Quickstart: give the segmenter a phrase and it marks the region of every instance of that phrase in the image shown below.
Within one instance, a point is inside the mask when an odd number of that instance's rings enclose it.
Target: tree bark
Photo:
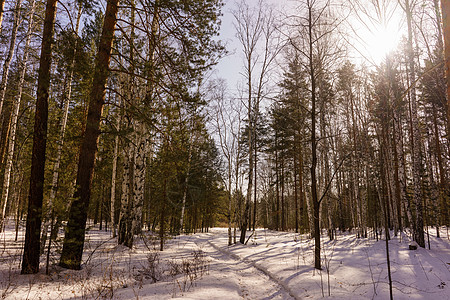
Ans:
[[[447,134],[447,138],[450,142],[450,5],[449,1],[445,0],[441,0],[441,4],[443,24],[444,46],[444,54],[447,84],[447,130],[448,130]]]
[[[4,10],[5,2],[7,1],[3,0],[0,0],[0,33],[2,28],[2,23]]]
[[[2,201],[3,205],[2,210],[2,221],[6,216],[6,210],[9,193],[12,166],[15,146],[16,138],[16,132],[21,99],[23,90],[24,80],[26,72],[26,66],[28,59],[29,49],[31,41],[32,32],[33,26],[33,22],[35,7],[35,2],[36,1],[32,0],[31,4],[29,21],[26,40],[22,59],[19,65],[20,74],[18,84],[18,94],[14,97],[12,112],[11,125],[9,137],[8,148],[6,160],[6,164],[4,174],[3,186],[2,193]],[[0,224],[0,231],[3,226]]]
[[[62,149],[64,144],[64,140],[68,116],[70,100],[71,100],[72,84],[74,72],[75,59],[78,37],[76,36],[74,48],[71,61],[69,68],[69,72],[67,85],[63,105],[63,115],[60,121],[59,128],[60,126],[59,134],[56,158],[55,163],[53,168],[52,183],[50,190],[50,194],[47,205],[47,211],[46,215],[44,219],[44,225],[42,229],[41,244],[41,253],[43,253],[47,237],[47,232],[51,222],[51,216],[53,208],[53,204],[56,194],[58,187],[59,173],[59,169],[61,161],[62,153]],[[77,15],[75,33],[77,36],[78,34],[79,25],[82,13],[82,4],[80,3]]]
[[[412,150],[413,172],[414,196],[414,200],[416,208],[416,216],[415,239],[419,246],[425,247],[423,220],[423,208],[422,177],[423,170],[422,169],[422,161],[420,127],[418,120],[418,108],[415,83],[416,79],[413,44],[412,19],[412,8],[409,0],[405,0],[405,7],[404,7],[406,15],[408,28],[408,41],[407,45],[408,49],[408,64],[411,89],[410,87],[411,113],[411,144]]]
[[[60,266],[71,269],[80,269],[83,250],[87,217],[87,210],[89,205],[91,193],[91,189],[98,139],[100,132],[100,118],[102,113],[105,96],[106,85],[109,74],[109,65],[111,54],[112,44],[117,18],[118,4],[119,0],[108,0],[105,15],[98,53],[97,52],[96,64],[90,98],[85,130],[80,151],[78,166],[76,188],[72,205],[69,214],[69,218],[60,261]]]
[[[5,59],[3,66],[2,78],[0,84],[0,116],[2,115],[6,92],[9,72],[11,63],[15,53],[16,45],[17,34],[20,22],[21,12],[21,8],[22,0],[17,0],[15,4],[14,11],[14,18],[13,25],[11,31],[10,43],[8,53]],[[1,141],[1,155],[0,157],[3,163],[4,150],[6,150],[8,137],[9,125],[4,127],[5,132],[6,130],[5,139]]]
[[[52,43],[57,0],[48,0],[46,6],[40,60],[38,79],[37,95],[34,130],[31,167],[30,186],[28,201],[28,208],[24,249],[21,274],[28,274],[39,272],[40,234],[43,197],[47,134],[48,110],[48,104],[50,81],[50,74],[52,50]]]
[[[113,237],[116,237],[117,233],[116,234],[117,226],[117,225],[115,221],[115,199],[116,185],[117,167],[118,153],[119,139],[118,132],[115,138],[115,140],[113,158],[112,172],[111,185],[111,194],[110,201],[111,203],[110,212],[111,230],[112,228]],[[118,118],[117,121],[116,130],[119,131],[120,129],[120,119],[122,118]]]

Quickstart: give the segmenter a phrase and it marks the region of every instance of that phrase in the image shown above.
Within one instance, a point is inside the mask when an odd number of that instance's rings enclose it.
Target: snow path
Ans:
[[[233,254],[222,249],[214,244],[210,240],[212,234],[198,234],[192,237],[196,239],[195,243],[212,259],[210,269],[214,268],[218,270],[222,273],[226,273],[225,277],[237,277],[239,282],[240,290],[240,294],[243,299],[298,299],[290,289],[282,282],[275,277],[265,269],[248,260],[244,260]]]
[[[357,239],[354,234],[341,233],[335,241],[328,241],[325,235],[322,240],[324,271],[328,266],[329,274],[313,269],[313,241],[306,236],[288,232],[280,232],[258,229],[247,245],[237,244],[228,246],[227,228],[211,228],[208,233],[198,233],[167,238],[164,251],[159,251],[159,240],[151,235],[138,239],[133,249],[117,245],[117,240],[111,239],[110,232],[101,231],[93,226],[87,233],[83,258],[83,269],[78,271],[63,269],[57,266],[59,255],[57,246],[51,254],[50,276],[45,275],[45,260],[41,258],[41,273],[33,275],[20,275],[20,264],[24,230],[19,231],[19,240],[14,242],[14,224],[8,224],[7,230],[0,234],[0,298],[21,300],[26,299],[142,299],[155,300],[178,299],[206,300],[301,299],[326,299],[357,300],[368,299],[383,300],[389,297],[388,282],[386,269],[385,242],[372,239]],[[394,237],[389,243],[394,294],[394,299],[441,300],[450,300],[450,237],[446,234],[437,239],[435,230],[430,229],[431,250],[421,248],[414,251],[408,250],[409,235]]]

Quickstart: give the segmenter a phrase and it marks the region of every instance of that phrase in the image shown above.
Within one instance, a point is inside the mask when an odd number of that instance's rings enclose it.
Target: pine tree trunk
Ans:
[[[440,222],[437,223],[443,225],[448,225],[448,214],[449,216],[448,210],[447,199],[449,191],[448,188],[447,176],[444,167],[442,152],[441,148],[439,132],[437,122],[437,110],[435,105],[433,102],[432,106],[433,110],[433,129],[435,144],[435,148],[438,165],[439,175],[439,184],[440,188],[439,195],[440,203],[439,207],[440,215]]]
[[[4,10],[6,0],[0,0],[0,32],[1,34],[2,25]]]
[[[6,216],[6,210],[9,193],[12,166],[15,146],[16,138],[16,132],[21,99],[23,90],[24,80],[26,72],[26,66],[28,59],[29,49],[31,41],[33,26],[33,22],[35,7],[35,1],[33,0],[30,4],[31,6],[30,11],[29,22],[27,32],[27,36],[25,44],[23,56],[19,66],[19,73],[20,75],[18,83],[18,93],[14,98],[12,110],[11,126],[10,130],[8,146],[4,176],[2,194],[2,200],[0,203],[3,203],[2,212],[2,221]],[[3,226],[0,224],[0,231]]]
[[[97,55],[91,92],[85,130],[80,151],[77,176],[76,189],[73,202],[69,214],[69,218],[60,261],[60,266],[71,269],[80,269],[84,243],[86,222],[91,193],[91,187],[99,133],[100,122],[105,96],[106,85],[109,73],[109,65],[115,26],[117,21],[118,0],[108,0],[106,9],[104,22]]]
[[[444,47],[444,55],[446,71],[447,91],[447,137],[450,144],[450,5],[449,1],[445,0],[441,0],[442,18],[443,23]],[[448,218],[445,223],[448,225]]]
[[[45,249],[45,245],[47,238],[47,234],[51,221],[51,216],[53,208],[53,204],[58,189],[59,169],[61,161],[62,153],[67,122],[68,118],[69,106],[71,98],[72,84],[74,71],[75,59],[77,44],[78,37],[76,37],[72,59],[69,68],[69,73],[67,83],[66,92],[64,96],[63,109],[63,115],[60,121],[59,127],[59,136],[58,141],[57,152],[53,169],[52,182],[50,190],[50,194],[47,205],[47,212],[44,218],[44,224],[42,229],[41,244],[41,255]],[[82,13],[82,4],[79,4],[79,7],[76,22],[75,35],[78,35],[79,25]]]
[[[40,234],[43,197],[47,134],[48,110],[48,102],[50,82],[50,74],[52,51],[52,45],[54,24],[56,13],[56,8],[57,0],[48,0],[46,7],[40,59],[40,63],[38,79],[37,95],[34,130],[31,167],[30,186],[28,201],[28,208],[24,249],[21,274],[26,274],[37,273],[39,270]]]

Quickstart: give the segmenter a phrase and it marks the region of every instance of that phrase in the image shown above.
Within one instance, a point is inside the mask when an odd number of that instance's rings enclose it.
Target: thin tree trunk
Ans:
[[[446,71],[447,91],[447,137],[450,144],[450,4],[448,0],[441,0],[441,4],[443,24],[444,48],[444,55]],[[448,220],[446,220],[446,224],[448,225]]]
[[[2,22],[3,18],[4,10],[6,0],[0,0],[0,34],[1,32],[2,26]]]
[[[320,235],[320,216],[319,212],[320,208],[320,204],[317,193],[317,180],[316,176],[317,160],[317,151],[316,128],[316,78],[313,57],[313,46],[314,40],[312,29],[313,31],[313,19],[311,2],[310,4],[308,0],[308,34],[309,42],[308,40],[309,48],[309,74],[311,82],[311,153],[312,157],[310,170],[311,174],[311,191],[313,206],[314,239],[315,240],[314,255],[314,268],[321,270]]]
[[[11,30],[9,50],[8,50],[3,66],[2,78],[0,84],[0,116],[2,116],[3,122],[2,120],[3,127],[2,125],[0,144],[0,158],[2,165],[4,162],[4,156],[7,149],[9,130],[11,120],[12,108],[8,103],[5,103],[5,99],[9,72],[11,63],[14,56],[15,51],[16,47],[17,32],[21,22],[21,6],[22,0],[18,0],[15,4],[14,10],[14,14],[13,25]],[[2,220],[0,220],[0,233],[2,230],[1,226]]]
[[[30,186],[28,201],[28,209],[24,249],[21,274],[26,274],[37,273],[39,270],[40,236],[44,181],[44,177],[46,154],[48,111],[48,102],[50,82],[50,74],[52,51],[52,44],[57,0],[48,0],[46,7],[40,59],[35,117],[31,167]]]
[[[193,134],[194,133],[190,132],[189,142],[188,161],[187,165],[186,176],[184,182],[184,187],[183,191],[182,204],[180,220],[180,230],[179,228],[180,233],[183,233],[184,219],[185,210],[187,194],[188,190],[188,181],[190,174],[191,162],[192,158],[193,142]],[[192,123],[192,128],[189,130],[193,131],[194,129]]]
[[[256,136],[256,130],[253,131],[255,131],[254,134],[255,135],[254,140],[255,147],[254,148],[254,195],[253,212],[253,216],[252,218],[253,224],[252,223],[253,231],[255,231],[256,224],[257,196],[257,155]]]
[[[29,22],[27,32],[27,36],[22,59],[20,63],[20,75],[18,85],[18,93],[15,97],[13,102],[12,113],[11,125],[9,137],[8,148],[6,160],[6,165],[4,173],[3,187],[2,192],[2,199],[1,203],[3,203],[2,212],[2,221],[6,216],[6,210],[9,193],[12,166],[15,146],[16,140],[16,132],[21,99],[23,90],[24,80],[26,72],[26,64],[27,64],[33,26],[33,22],[35,7],[35,2],[34,0],[29,4],[31,5]]]
[[[135,234],[140,234],[142,230],[142,210],[144,202],[144,191],[146,168],[146,151],[147,147],[146,142],[146,137],[144,125],[140,122],[136,122],[137,131],[136,140],[136,146],[135,157],[134,161],[135,165],[134,169],[135,171],[134,182],[134,201],[132,209],[132,213],[131,236]]]
[[[447,176],[444,167],[442,152],[441,148],[439,132],[437,122],[437,110],[435,104],[432,104],[433,112],[432,110],[433,116],[433,129],[435,144],[435,148],[438,165],[439,175],[439,183],[440,189],[439,193],[440,205],[440,222],[437,223],[443,225],[448,225],[448,212],[447,197],[448,189]]]
[[[22,0],[17,0],[15,4],[14,11],[14,19],[12,28],[11,32],[10,43],[8,53],[4,62],[3,67],[2,79],[0,83],[0,115],[2,114],[2,110],[5,98],[9,71],[16,47],[17,34],[20,22],[21,14],[21,8]],[[4,6],[4,2],[2,5]],[[3,12],[3,7],[2,10]]]
[[[72,269],[80,269],[81,261],[83,250],[87,217],[87,211],[90,201],[92,181],[99,134],[100,120],[102,112],[105,96],[106,85],[109,73],[109,65],[115,26],[117,21],[118,4],[119,0],[108,0],[106,9],[104,22],[97,55],[92,86],[86,123],[86,127],[80,150],[77,177],[77,187],[69,214],[69,218],[60,261],[60,266]]]
[[[254,160],[253,159],[253,151],[254,121],[253,123],[254,114],[252,110],[253,105],[252,100],[252,77],[250,73],[248,76],[248,116],[247,114],[248,122],[248,156],[249,156],[248,160],[249,164],[248,168],[248,180],[246,200],[245,206],[241,228],[240,243],[244,245],[245,241],[246,231],[248,226],[250,205],[252,195],[253,181]],[[246,70],[251,70],[252,66],[251,55],[247,61],[248,65]]]
[[[47,213],[44,219],[44,225],[42,229],[41,244],[41,254],[44,250],[47,237],[48,228],[50,225],[51,219],[51,215],[53,208],[53,203],[56,197],[58,187],[59,171],[61,160],[65,134],[68,117],[69,107],[71,97],[73,76],[74,72],[75,59],[78,37],[76,36],[74,48],[72,55],[72,59],[69,68],[68,83],[67,81],[66,93],[64,97],[63,111],[63,115],[60,121],[59,128],[60,126],[58,142],[57,152],[53,169],[52,182],[49,199],[47,205]],[[80,3],[77,15],[75,33],[75,35],[78,35],[79,25],[82,13],[82,4]]]
[[[111,228],[112,228],[113,237],[117,237],[116,229],[117,231],[117,225],[115,221],[115,201],[116,183],[117,169],[118,153],[119,139],[118,132],[115,137],[115,141],[113,157],[112,173],[111,184],[111,195],[110,200],[111,204],[110,213]],[[120,128],[121,117],[117,119],[116,131],[119,132]]]
[[[410,90],[412,131],[411,138],[413,169],[414,199],[416,210],[416,217],[415,240],[421,247],[425,247],[423,220],[423,203],[422,182],[421,178],[422,172],[422,160],[420,130],[418,119],[418,107],[416,96],[416,89],[415,84],[416,76],[414,59],[412,21],[412,8],[409,0],[405,0],[405,10],[408,28],[408,64],[411,88]]]
[[[119,218],[118,235],[118,244],[122,244],[125,242],[126,230],[126,219],[129,214],[128,209],[131,190],[130,179],[130,166],[131,148],[129,144],[127,144],[124,149],[123,166],[122,183],[121,196],[121,200],[120,204],[121,206]]]
[[[294,179],[294,196],[295,216],[295,232],[298,233],[299,226],[298,219],[298,208],[299,210],[298,203],[298,182],[297,178],[298,174],[297,151],[298,153],[297,147],[298,143],[297,140],[298,138],[296,134],[294,137],[294,146],[295,144],[293,159],[294,175],[293,173]]]

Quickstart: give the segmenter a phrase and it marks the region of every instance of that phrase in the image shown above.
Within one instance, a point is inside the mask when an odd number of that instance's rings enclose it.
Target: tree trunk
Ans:
[[[17,34],[20,22],[21,14],[21,8],[22,0],[17,0],[15,4],[14,11],[14,19],[11,33],[10,42],[8,53],[4,62],[3,67],[2,79],[0,83],[0,115],[2,114],[2,110],[5,98],[8,78],[9,68],[10,70],[10,65],[14,56],[16,45]]]
[[[115,221],[115,198],[116,186],[117,166],[118,154],[119,138],[118,133],[120,129],[120,119],[122,118],[118,118],[116,127],[117,133],[115,137],[114,151],[113,156],[112,174],[111,183],[111,194],[110,201],[111,203],[110,214],[111,230],[112,228],[113,237],[116,237],[117,233],[116,234],[117,226],[117,225]]]
[[[146,168],[145,159],[146,161],[146,154],[147,144],[144,124],[140,122],[136,122],[136,148],[134,161],[135,165],[134,169],[135,173],[134,180],[134,190],[133,192],[134,196],[134,200],[132,210],[132,221],[130,231],[131,229],[131,237],[135,234],[140,234],[142,229],[142,210],[144,202],[144,191]],[[132,243],[129,245],[132,246]]]
[[[6,164],[4,174],[3,186],[2,193],[2,200],[0,203],[3,203],[1,221],[6,217],[6,210],[9,193],[14,152],[16,140],[16,132],[18,120],[21,99],[23,90],[24,80],[26,72],[26,66],[28,59],[29,49],[31,41],[33,25],[33,21],[35,8],[35,2],[34,0],[29,4],[31,5],[29,22],[27,32],[27,36],[25,44],[23,56],[19,66],[19,73],[20,75],[18,83],[18,93],[15,97],[13,102],[11,124],[10,132],[9,137],[8,148],[6,160]],[[3,226],[0,224],[0,231]]]
[[[125,243],[127,227],[127,221],[129,214],[128,208],[129,206],[131,190],[130,180],[131,152],[131,147],[128,143],[124,148],[123,167],[122,181],[121,198],[120,206],[121,206],[119,219],[118,230],[118,244],[123,244]]]
[[[315,238],[314,263],[315,268],[321,270],[320,235],[321,235],[320,228],[320,221],[319,216],[320,204],[317,193],[317,180],[316,176],[317,160],[317,151],[316,128],[316,79],[313,55],[313,45],[314,41],[313,30],[312,8],[311,3],[308,3],[308,34],[309,42],[308,40],[309,48],[309,74],[311,82],[311,153],[312,157],[310,170],[311,174],[311,191],[313,206],[314,240]]]
[[[2,22],[3,18],[4,8],[6,0],[0,0],[0,34],[1,32],[2,26]]]
[[[407,19],[408,31],[408,41],[407,45],[408,49],[408,56],[410,83],[411,87],[410,89],[411,111],[411,131],[412,129],[411,139],[413,170],[414,198],[416,209],[416,216],[415,239],[419,246],[425,247],[423,220],[423,204],[422,181],[421,179],[422,175],[422,158],[421,147],[420,126],[418,120],[418,107],[416,96],[416,89],[415,84],[416,78],[413,46],[412,17],[412,8],[409,0],[405,0],[405,11]]]
[[[444,53],[446,73],[447,89],[447,130],[448,130],[447,134],[447,138],[450,144],[450,5],[449,1],[445,0],[441,0],[441,4],[443,24],[444,45]],[[448,226],[448,220],[446,220],[447,224]]]
[[[48,0],[46,6],[40,59],[40,63],[38,79],[37,95],[34,130],[31,167],[30,186],[28,201],[28,208],[24,249],[21,274],[26,274],[37,273],[39,270],[40,236],[42,207],[43,197],[47,134],[48,110],[48,102],[50,82],[50,74],[52,51],[52,45],[54,24],[56,13],[56,8],[57,0]]]
[[[193,145],[193,134],[192,132],[194,129],[192,124],[189,140],[188,162],[187,165],[186,176],[184,182],[181,213],[180,220],[180,227],[179,232],[183,234],[184,218],[186,201],[188,189],[188,181],[190,173]]]
[[[99,134],[100,119],[102,112],[105,96],[106,85],[109,73],[109,65],[115,26],[117,21],[118,4],[119,0],[108,0],[106,9],[104,22],[97,55],[91,92],[85,130],[80,151],[78,166],[76,188],[72,205],[69,214],[69,218],[60,261],[60,266],[71,269],[80,269],[83,250],[87,217],[87,210],[89,206],[93,174]]]
[[[74,71],[75,59],[78,37],[76,36],[74,50],[72,54],[72,59],[69,68],[68,82],[67,83],[66,92],[64,96],[63,115],[60,121],[59,128],[60,126],[59,134],[56,158],[55,159],[55,163],[53,168],[52,183],[50,190],[50,194],[47,205],[47,212],[44,218],[44,225],[42,229],[41,244],[41,254],[44,250],[47,237],[47,232],[50,225],[54,199],[56,198],[56,193],[58,188],[59,170],[62,154],[62,150],[63,146],[67,122],[68,118],[69,106],[71,98],[72,84]],[[77,16],[76,23],[75,34],[78,35],[79,25],[82,13],[82,5],[80,2]]]

